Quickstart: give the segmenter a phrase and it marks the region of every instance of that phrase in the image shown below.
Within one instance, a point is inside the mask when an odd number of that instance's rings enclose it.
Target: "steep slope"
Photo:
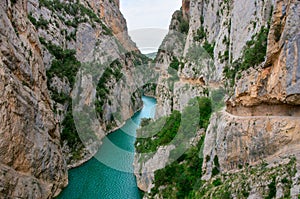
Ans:
[[[67,183],[67,174],[66,163],[61,152],[60,141],[60,128],[53,114],[51,101],[47,87],[45,66],[43,62],[42,48],[37,34],[34,27],[27,18],[26,10],[27,6],[25,2],[17,1],[19,2],[2,1],[0,6],[1,20],[0,26],[1,36],[0,69],[1,79],[0,83],[1,91],[1,128],[0,132],[1,136],[0,141],[0,185],[1,189],[0,194],[0,198],[49,198],[58,193]]]
[[[300,117],[299,94],[299,79],[297,75],[300,66],[298,61],[299,54],[298,50],[299,44],[299,26],[296,25],[299,18],[300,4],[296,1],[278,1],[276,4],[268,38],[268,45],[266,57],[266,61],[257,67],[248,69],[247,71],[243,72],[241,78],[237,81],[233,95],[227,103],[227,110],[230,114],[224,112],[212,119],[211,126],[207,133],[207,143],[204,149],[204,154],[214,155],[215,148],[217,149],[222,170],[226,170],[236,168],[240,165],[250,164],[254,164],[258,162],[262,159],[275,160],[282,156],[297,155],[297,160],[299,157],[299,128],[298,126]],[[218,141],[218,136],[225,136],[226,143],[219,146]],[[203,166],[208,170],[212,170],[208,163]],[[208,144],[212,141],[218,145]]]
[[[299,25],[300,9],[298,1],[208,1],[192,0],[183,2],[182,12],[185,19],[189,18],[189,30],[186,36],[182,35],[176,36],[169,34],[164,41],[156,59],[162,68],[178,66],[178,77],[175,81],[173,91],[164,80],[170,78],[167,75],[160,77],[161,83],[157,88],[158,108],[157,117],[168,115],[174,110],[181,110],[187,100],[194,97],[209,94],[214,105],[216,88],[223,86],[227,91],[226,110],[219,111],[212,116],[203,141],[203,146],[199,141],[197,149],[192,147],[186,154],[170,165],[163,169],[149,163],[149,159],[137,158],[138,171],[144,171],[149,172],[137,175],[140,188],[146,192],[144,198],[273,198],[298,198],[300,190],[299,179],[299,78]],[[191,54],[191,52],[201,52],[201,45],[210,57],[203,59],[212,61],[214,65],[202,63],[204,53]],[[176,94],[176,90],[184,82],[197,91],[186,89]],[[171,45],[176,39],[181,41],[180,45],[171,49],[165,47],[168,41]],[[164,162],[168,162],[170,150],[165,156],[160,157]],[[194,154],[198,150],[198,158],[191,158],[190,154]],[[170,29],[175,29],[173,16]],[[199,88],[194,86],[195,82],[199,84]],[[148,143],[143,143],[148,147]]]
[[[63,125],[62,136],[64,144],[64,150],[69,157],[68,162],[75,158],[73,166],[77,165],[78,159],[86,159],[96,152],[102,138],[105,134],[121,124],[133,114],[141,105],[141,99],[137,92],[135,95],[131,89],[135,89],[135,83],[131,76],[134,65],[138,65],[148,60],[141,56],[135,45],[130,39],[127,32],[126,22],[119,10],[117,2],[105,0],[103,1],[73,1],[68,2],[52,1],[45,0],[40,2],[32,1],[28,1],[28,11],[29,17],[36,28],[43,45],[44,61],[48,66],[47,77],[48,75],[48,85],[55,105],[56,115]],[[78,122],[73,122],[73,116],[72,111],[70,94],[74,86],[78,89],[72,95],[82,96],[77,108],[81,110],[83,106],[87,106],[92,107],[94,102],[97,116],[86,122],[96,123],[96,126],[92,124],[94,131],[100,131],[97,135],[99,142],[87,140],[83,137],[91,137],[88,132],[82,132],[83,136],[79,137],[76,132],[76,128],[85,131],[85,129],[79,126]],[[77,70],[90,70],[78,79],[75,79]],[[83,145],[94,145],[90,151],[86,151]],[[120,84],[120,79],[125,79],[125,82]],[[80,117],[75,119],[80,122]],[[121,116],[116,119],[116,115]],[[78,91],[84,91],[79,94]],[[91,117],[90,114],[85,117]]]
[[[0,189],[0,198],[51,198],[59,193],[67,184],[67,168],[76,166],[89,159],[97,151],[103,137],[130,117],[142,106],[141,93],[137,91],[135,72],[134,67],[148,62],[148,59],[142,56],[135,45],[128,36],[126,22],[119,10],[119,2],[109,0],[55,1],[45,0],[41,1],[33,0],[8,1],[0,2],[1,21],[0,80],[1,94],[0,168],[1,172]],[[89,128],[83,129],[88,123],[82,124],[79,116],[75,114],[83,107],[89,107],[94,110],[95,117],[91,117]],[[82,75],[76,75],[80,70]],[[82,130],[79,136],[77,130]]]

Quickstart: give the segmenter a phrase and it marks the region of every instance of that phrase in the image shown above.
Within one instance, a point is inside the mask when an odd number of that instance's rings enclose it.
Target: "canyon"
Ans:
[[[128,34],[126,21],[119,9],[120,0],[5,0],[0,3],[0,110],[0,198],[54,198],[68,185],[68,170],[84,163],[96,154],[105,136],[119,127],[136,112],[142,108],[142,93],[154,96],[157,100],[155,119],[148,122],[153,125],[163,120],[175,123],[160,131],[168,133],[172,130],[190,130],[188,126],[177,127],[181,120],[188,120],[191,126],[197,126],[185,141],[189,148],[175,160],[172,156],[178,148],[172,143],[159,142],[159,135],[143,140],[138,138],[135,145],[134,171],[138,186],[144,193],[143,198],[298,198],[300,194],[300,89],[300,61],[299,57],[300,39],[300,2],[296,0],[183,0],[181,9],[173,14],[168,33],[162,43],[154,60],[144,57]],[[195,104],[199,105],[200,113],[184,116]],[[138,152],[151,148],[154,142],[156,148],[147,155]],[[152,72],[145,72],[142,66],[151,66]],[[157,84],[139,87],[149,80]],[[147,127],[142,127],[137,133],[146,133]]]

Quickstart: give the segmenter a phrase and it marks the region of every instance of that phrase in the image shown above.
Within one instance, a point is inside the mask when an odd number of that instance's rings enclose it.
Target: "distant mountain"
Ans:
[[[144,55],[151,59],[155,59],[155,58],[157,54],[157,52],[154,52],[150,53]]]

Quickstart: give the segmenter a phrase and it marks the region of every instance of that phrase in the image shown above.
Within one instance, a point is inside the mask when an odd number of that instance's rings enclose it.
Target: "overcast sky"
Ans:
[[[120,0],[121,11],[126,19],[130,35],[137,44],[140,49],[143,53],[153,52],[157,50],[168,29],[172,15],[175,10],[180,10],[182,0]]]

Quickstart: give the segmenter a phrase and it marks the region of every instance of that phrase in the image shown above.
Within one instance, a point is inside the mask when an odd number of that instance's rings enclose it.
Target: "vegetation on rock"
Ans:
[[[197,145],[191,148],[177,160],[163,169],[155,171],[155,187],[151,190],[150,197],[152,198],[158,193],[164,198],[186,198],[190,195],[196,185],[200,186],[202,173],[202,165],[203,159],[201,155],[202,154],[201,149],[204,142],[204,137],[203,135]]]
[[[247,166],[239,171],[240,172],[218,174],[208,181],[201,180],[202,174],[202,165],[203,159],[201,155],[201,146],[204,141],[204,137],[202,137],[197,146],[192,148],[188,151],[180,158],[175,162],[163,169],[155,172],[155,186],[151,191],[148,198],[154,198],[156,194],[164,198],[215,198],[230,199],[235,197],[245,199],[249,197],[250,193],[250,187],[260,187],[259,191],[263,198],[270,199],[276,197],[276,187],[280,182],[283,192],[283,198],[289,198],[292,185],[292,178],[296,173],[296,159],[292,157],[287,164],[282,164],[270,166],[267,164],[262,163],[261,165],[253,166]]]
[[[186,107],[182,114],[178,111],[174,110],[169,116],[159,118],[155,121],[147,121],[147,125],[138,130],[138,135],[153,135],[146,138],[137,138],[135,145],[137,153],[146,153],[153,152],[157,150],[159,146],[164,146],[169,144],[179,132],[180,127],[182,132],[186,132],[192,135],[193,128],[191,129],[191,125],[188,125],[194,123],[199,125],[199,128],[207,128],[212,111],[211,100],[205,97],[200,97],[195,99],[197,104],[198,105]],[[191,109],[199,108],[199,118],[195,117],[194,113]],[[183,119],[185,121],[180,121]]]
[[[104,104],[109,100],[107,97],[110,93],[110,90],[107,85],[109,81],[110,82],[113,78],[117,83],[119,80],[123,75],[121,72],[122,65],[121,64],[118,60],[116,60],[112,62],[109,67],[106,68],[99,80],[96,89],[96,95],[97,99],[95,103],[96,109],[97,114],[102,118]],[[110,104],[111,102],[108,101]]]
[[[72,113],[72,101],[71,97],[67,94],[63,92],[58,92],[56,88],[51,86],[51,82],[53,77],[58,77],[62,79],[66,78],[68,80],[70,88],[73,88],[75,82],[75,78],[78,71],[81,65],[81,63],[76,59],[75,55],[76,51],[67,49],[65,50],[58,46],[51,43],[46,42],[43,38],[40,38],[40,41],[54,57],[52,61],[51,67],[46,71],[48,88],[51,92],[51,97],[54,102],[67,105],[68,107],[66,111],[64,119],[61,124],[62,125],[61,138],[61,143],[62,145],[65,141],[71,150],[72,159],[80,159],[80,152],[83,147],[83,145],[78,135],[74,121]]]
[[[252,37],[252,40],[248,41],[244,50],[242,58],[232,63],[232,65],[227,65],[225,66],[223,71],[225,78],[229,81],[229,85],[232,87],[234,85],[236,77],[240,77],[241,72],[262,63],[265,59],[267,47],[267,41],[269,30],[268,28],[262,28],[260,32],[255,36]]]

